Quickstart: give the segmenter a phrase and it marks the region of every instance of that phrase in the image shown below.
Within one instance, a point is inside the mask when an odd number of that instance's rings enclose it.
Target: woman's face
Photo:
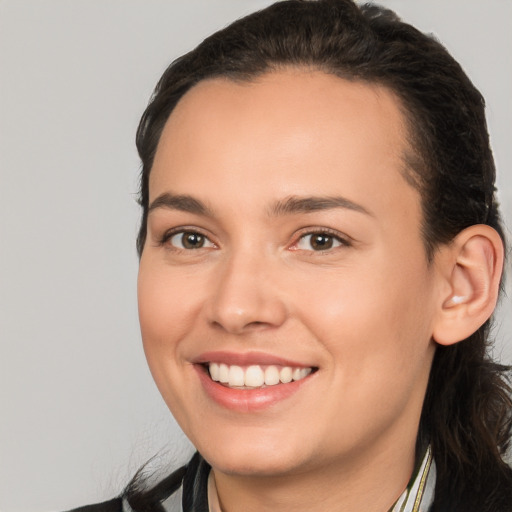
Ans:
[[[148,235],[140,263],[139,306],[144,349],[156,384],[181,427],[201,453],[217,470],[238,474],[277,475],[364,460],[402,446],[413,447],[434,349],[431,339],[437,295],[436,266],[427,264],[420,228],[421,219],[420,196],[403,178],[406,132],[397,101],[386,88],[347,81],[318,72],[291,70],[262,76],[250,84],[220,79],[201,82],[184,96],[165,126],[151,171]]]

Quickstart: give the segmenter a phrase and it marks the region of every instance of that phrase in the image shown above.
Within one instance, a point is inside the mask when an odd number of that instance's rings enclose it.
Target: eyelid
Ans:
[[[163,246],[168,244],[172,250],[177,251],[197,251],[201,249],[207,249],[216,248],[217,244],[212,241],[211,237],[207,234],[200,228],[193,226],[179,226],[166,230],[160,238],[159,236],[158,243],[159,246]],[[168,243],[174,236],[186,233],[190,233],[197,234],[205,238],[212,246],[206,247],[202,247],[195,249],[188,249],[177,247]]]
[[[345,247],[349,247],[353,244],[351,238],[344,234],[330,228],[322,227],[308,227],[302,229],[294,236],[294,240],[289,248],[292,250],[302,251],[315,253],[320,253],[331,252],[337,249]],[[331,236],[338,241],[341,245],[323,250],[316,251],[313,249],[299,249],[297,246],[301,239],[307,236],[316,235],[314,234],[319,234]]]

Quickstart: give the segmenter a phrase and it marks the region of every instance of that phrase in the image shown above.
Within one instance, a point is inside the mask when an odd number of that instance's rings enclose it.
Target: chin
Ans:
[[[275,476],[288,474],[304,464],[305,454],[301,454],[295,443],[278,442],[274,439],[264,439],[247,436],[247,438],[238,440],[228,439],[196,444],[199,452],[212,467],[226,474],[245,476]]]
[[[226,451],[221,452],[217,458],[214,454],[211,459],[204,455],[209,464],[217,470],[225,474],[242,476],[263,477],[275,477],[292,473],[298,469],[301,465],[297,460],[291,460],[276,454],[270,457],[261,456],[261,453],[256,456],[252,453],[236,454]]]

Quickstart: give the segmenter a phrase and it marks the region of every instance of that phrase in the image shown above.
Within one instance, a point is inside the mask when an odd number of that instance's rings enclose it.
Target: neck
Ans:
[[[336,461],[318,468],[311,468],[293,474],[256,476],[226,474],[213,468],[213,473],[222,512],[235,512],[241,510],[248,512],[268,512],[278,510],[282,512],[311,512],[322,511],[351,512],[355,511],[376,512],[388,512],[406,487],[411,477],[415,462],[415,438],[408,443],[388,444],[394,449],[377,450],[369,449],[364,453],[349,457],[342,461]]]

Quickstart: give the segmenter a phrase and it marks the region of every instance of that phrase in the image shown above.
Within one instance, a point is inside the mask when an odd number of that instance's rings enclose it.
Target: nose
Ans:
[[[287,310],[282,292],[278,287],[275,270],[264,258],[240,254],[224,261],[215,276],[215,285],[207,303],[206,309],[209,323],[213,326],[233,334],[241,334],[258,329],[279,327],[286,320]]]

